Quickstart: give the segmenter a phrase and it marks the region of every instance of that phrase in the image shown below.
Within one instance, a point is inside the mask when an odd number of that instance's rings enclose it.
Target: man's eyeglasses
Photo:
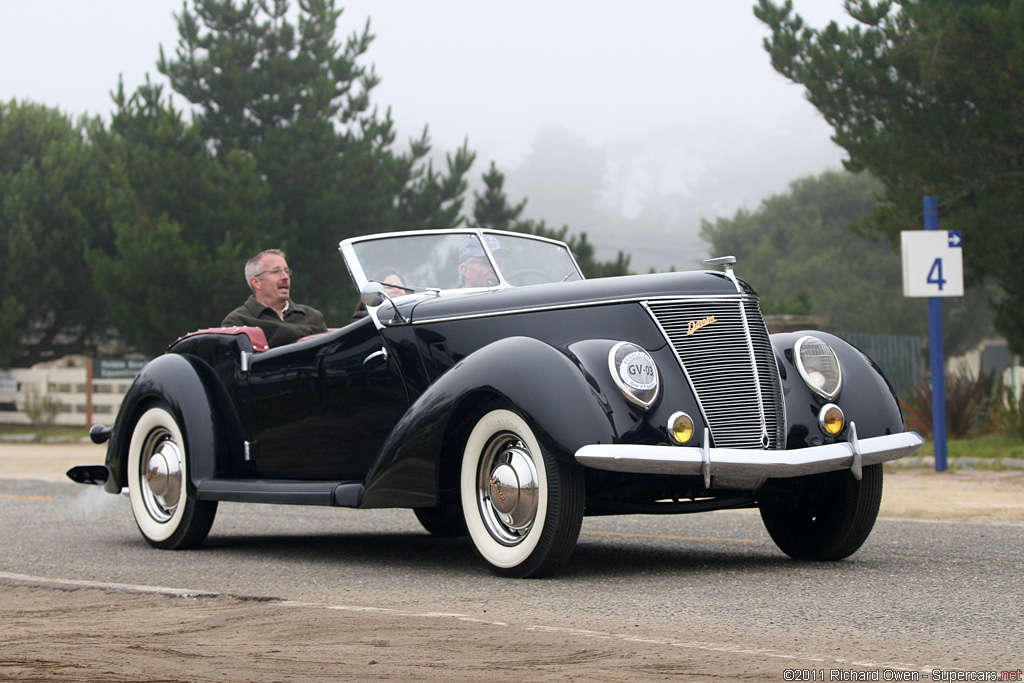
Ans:
[[[276,268],[269,269],[256,274],[254,277],[258,277],[264,274],[270,274],[275,277],[280,275],[282,272],[286,274],[290,277],[294,271],[290,268],[286,268],[274,267]]]

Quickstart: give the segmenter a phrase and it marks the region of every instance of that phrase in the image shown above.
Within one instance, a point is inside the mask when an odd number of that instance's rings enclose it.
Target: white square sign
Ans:
[[[963,296],[963,271],[961,234],[957,231],[901,231],[904,297],[948,297]]]

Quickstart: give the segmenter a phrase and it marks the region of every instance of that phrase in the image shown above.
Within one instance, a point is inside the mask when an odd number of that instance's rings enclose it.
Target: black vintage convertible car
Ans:
[[[149,545],[174,549],[197,547],[208,536],[219,500],[364,508],[411,508],[427,531],[437,535],[467,534],[480,557],[497,574],[531,578],[553,573],[569,560],[585,515],[683,513],[756,506],[779,549],[796,559],[843,559],[859,549],[875,523],[882,491],[882,462],[912,454],[923,440],[906,430],[896,397],[880,371],[863,353],[835,336],[819,332],[768,334],[754,289],[735,276],[731,256],[708,261],[713,270],[585,280],[565,243],[522,234],[468,229],[374,235],[343,241],[339,247],[366,311],[344,327],[271,350],[257,328],[219,328],[188,334],[144,367],[130,389],[112,428],[93,427],[93,441],[108,444],[105,464],[72,468],[69,477],[117,493],[127,488],[137,524]]]

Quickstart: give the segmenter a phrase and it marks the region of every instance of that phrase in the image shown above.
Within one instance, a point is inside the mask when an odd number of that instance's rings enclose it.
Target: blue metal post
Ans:
[[[945,389],[944,374],[945,376],[941,297],[929,297],[930,364],[932,381],[932,407],[935,472],[947,471],[947,434]],[[925,196],[923,200],[925,230],[938,230],[937,201],[936,196]]]

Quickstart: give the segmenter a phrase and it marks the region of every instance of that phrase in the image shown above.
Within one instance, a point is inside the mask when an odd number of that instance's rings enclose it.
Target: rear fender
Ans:
[[[156,358],[145,366],[132,384],[123,401],[115,422],[107,452],[106,465],[110,475],[105,484],[106,491],[117,493],[128,484],[127,461],[132,431],[141,414],[155,402],[164,401],[178,420],[189,450],[188,487],[194,495],[196,482],[216,477],[231,461],[229,444],[225,434],[223,414],[226,409],[235,416],[226,392],[213,370],[206,363],[194,357],[170,353]],[[241,440],[234,440],[236,449],[240,448]],[[217,455],[222,454],[222,463],[218,464]],[[236,415],[233,424],[239,425]]]
[[[615,431],[610,411],[602,408],[607,402],[600,388],[589,382],[585,371],[563,352],[535,339],[523,337],[511,337],[494,342],[461,360],[436,381],[416,400],[391,433],[367,479],[362,507],[414,507],[435,505],[438,497],[442,457],[454,462],[459,460],[461,444],[457,438],[450,438],[459,424],[489,398],[502,398],[521,413],[534,430],[538,439],[558,457],[573,463],[572,454],[585,443],[612,443]]]

